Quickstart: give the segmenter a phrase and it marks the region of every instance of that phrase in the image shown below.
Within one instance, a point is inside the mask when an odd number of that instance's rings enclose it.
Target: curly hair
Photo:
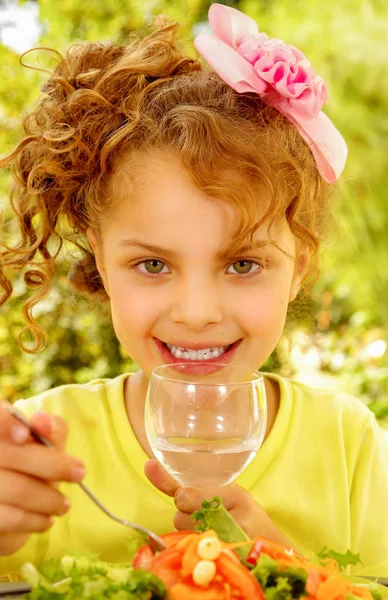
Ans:
[[[27,325],[19,335],[19,343],[26,352],[36,352],[42,347],[46,335],[33,316],[32,309],[48,292],[55,272],[56,259],[65,240],[75,244],[81,254],[70,272],[70,283],[77,291],[107,299],[93,255],[86,239],[86,231],[90,226],[97,231],[101,218],[111,210],[115,196],[112,192],[113,173],[119,169],[123,158],[160,149],[177,154],[196,186],[211,196],[233,204],[242,218],[236,242],[247,234],[252,237],[258,226],[255,220],[259,192],[264,190],[271,203],[265,216],[272,224],[278,215],[285,215],[294,235],[311,249],[310,274],[317,270],[320,229],[326,213],[330,186],[320,176],[310,149],[293,125],[275,109],[267,105],[255,94],[238,94],[209,69],[204,69],[199,61],[186,55],[176,40],[177,23],[159,22],[159,26],[149,36],[133,35],[127,44],[103,43],[81,43],[71,46],[43,87],[43,96],[23,120],[25,135],[16,148],[0,161],[0,167],[12,167],[14,183],[11,193],[11,206],[17,217],[20,239],[15,246],[0,244],[0,285],[3,291],[0,306],[12,295],[11,271],[24,271],[25,285],[35,290],[22,309]],[[21,336],[27,328],[36,340],[34,349],[23,348]]]

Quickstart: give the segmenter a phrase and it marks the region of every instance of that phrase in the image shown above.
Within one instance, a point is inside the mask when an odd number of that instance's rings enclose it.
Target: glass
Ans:
[[[147,437],[155,456],[162,465],[182,486],[199,487],[214,485],[225,485],[233,481],[253,459],[261,446],[265,434],[267,415],[264,379],[262,375],[243,366],[231,366],[220,364],[204,365],[202,361],[195,370],[197,363],[178,363],[160,366],[154,369],[149,383],[145,408],[145,425]]]

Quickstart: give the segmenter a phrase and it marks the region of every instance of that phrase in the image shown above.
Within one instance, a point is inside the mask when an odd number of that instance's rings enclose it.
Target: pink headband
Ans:
[[[209,22],[212,30],[212,34],[201,34],[196,37],[194,43],[197,50],[220,77],[238,93],[255,92],[261,96],[265,102],[273,106],[290,120],[297,128],[304,140],[308,143],[315,158],[319,172],[327,182],[334,183],[344,168],[347,156],[347,146],[342,136],[330,120],[321,110],[327,99],[327,91],[324,81],[316,75],[304,54],[296,48],[277,39],[269,39],[265,33],[259,33],[257,23],[247,15],[233,8],[216,3],[209,8]]]

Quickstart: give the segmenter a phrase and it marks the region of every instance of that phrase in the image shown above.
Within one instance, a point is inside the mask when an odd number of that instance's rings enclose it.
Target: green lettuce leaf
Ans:
[[[222,541],[229,543],[236,543],[249,541],[248,537],[244,531],[225,508],[222,504],[220,497],[214,496],[212,500],[204,500],[201,505],[201,509],[192,514],[193,519],[197,524],[195,529],[201,533],[210,529],[214,530]],[[241,559],[245,561],[250,551],[252,545],[248,544],[236,549]]]
[[[289,566],[280,570],[277,561],[265,554],[261,554],[258,559],[256,565],[251,571],[252,575],[256,578],[265,592],[265,596],[266,600],[292,600],[301,598],[305,591],[305,586],[308,574],[306,570],[293,566]]]
[[[148,537],[145,533],[141,532],[134,532],[133,536],[126,539],[125,543],[126,549],[128,553],[128,562],[132,563],[133,560],[137,552],[141,546],[148,543]]]
[[[116,564],[103,562],[92,556],[75,556],[67,554],[62,559],[47,561],[39,571],[30,563],[26,563],[21,570],[23,577],[33,588],[31,592],[24,596],[25,600],[104,600],[108,599],[117,600],[163,600],[168,597],[165,585],[154,574],[139,569],[135,569],[127,564]]]
[[[334,559],[338,564],[341,570],[343,570],[350,566],[353,566],[358,564],[362,564],[359,554],[354,554],[349,550],[345,553],[340,553],[329,549],[325,547],[316,555],[320,562],[324,564],[326,559]]]

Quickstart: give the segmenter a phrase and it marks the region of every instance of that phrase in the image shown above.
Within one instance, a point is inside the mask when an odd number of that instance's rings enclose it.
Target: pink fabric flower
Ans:
[[[269,83],[274,91],[284,98],[288,99],[290,105],[297,111],[299,110],[311,117],[316,117],[327,100],[327,90],[323,79],[316,76],[309,62],[302,52],[293,46],[287,45],[282,41],[277,39],[269,39],[265,33],[258,33],[243,39],[238,45],[237,50],[239,54],[253,65],[258,75],[265,81]]]
[[[347,157],[347,147],[343,138],[330,120],[321,110],[327,99],[327,91],[324,81],[315,74],[308,60],[300,50],[277,39],[271,39],[264,33],[259,33],[257,23],[245,14],[233,8],[218,4],[212,4],[209,10],[209,21],[213,33],[198,35],[194,42],[196,49],[225,82],[239,93],[254,92],[260,95],[265,102],[272,105],[289,119],[297,128],[301,135],[310,146],[316,160],[317,166],[323,178],[330,183],[335,182],[343,170]]]

